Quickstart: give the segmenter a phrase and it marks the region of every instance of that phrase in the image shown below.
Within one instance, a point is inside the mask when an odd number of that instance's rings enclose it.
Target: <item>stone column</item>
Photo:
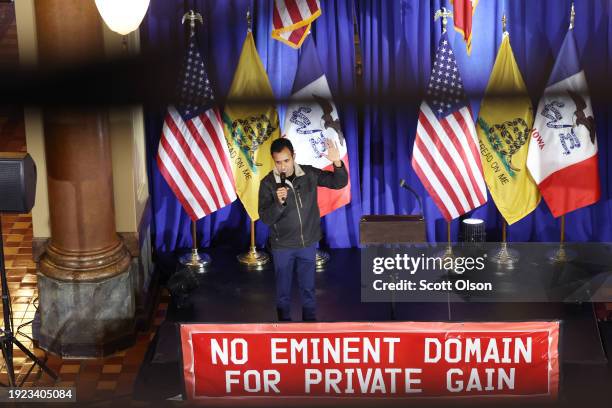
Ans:
[[[63,356],[80,357],[96,357],[110,354],[134,342],[134,294],[130,277],[130,255],[115,230],[111,153],[107,114],[103,111],[60,107],[56,108],[44,107],[45,151],[47,166],[51,236],[45,253],[41,259],[38,277],[40,322],[39,344],[42,348]],[[36,0],[35,7],[39,53],[39,67],[66,66],[102,58],[104,50],[102,26],[94,1],[72,0]]]

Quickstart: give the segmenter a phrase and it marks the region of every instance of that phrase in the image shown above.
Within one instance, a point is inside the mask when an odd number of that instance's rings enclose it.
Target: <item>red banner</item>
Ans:
[[[189,400],[233,399],[244,402],[244,397],[268,397],[287,403],[287,398],[313,403],[305,397],[341,400],[346,399],[465,398],[518,397],[552,400],[557,398],[559,378],[559,322],[462,323],[382,322],[376,323],[212,324],[185,324],[180,327],[186,392]]]

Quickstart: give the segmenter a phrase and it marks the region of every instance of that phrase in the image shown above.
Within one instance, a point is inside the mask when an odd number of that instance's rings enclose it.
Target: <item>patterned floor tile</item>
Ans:
[[[32,361],[20,350],[15,347],[13,363],[17,381],[27,387],[45,386],[68,387],[75,387],[78,402],[96,402],[96,406],[144,406],[129,398],[138,370],[148,346],[160,322],[164,319],[169,300],[167,295],[163,296],[158,309],[155,314],[155,321],[150,330],[139,334],[136,344],[131,348],[103,359],[62,359],[34,347],[31,338],[32,329],[31,325],[38,303],[38,296],[36,266],[32,258],[32,225],[30,215],[2,215],[2,226],[6,268],[12,307],[14,329],[19,328],[16,338],[60,376],[60,382],[55,382],[37,366],[32,367]],[[8,384],[8,375],[5,361],[0,359],[0,383]],[[1,308],[0,304],[0,325],[2,325]]]

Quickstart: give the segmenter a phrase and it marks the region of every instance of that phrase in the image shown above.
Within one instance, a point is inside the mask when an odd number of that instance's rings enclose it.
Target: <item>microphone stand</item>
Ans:
[[[419,207],[421,219],[425,218],[424,217],[422,198],[416,192],[416,191],[409,186],[404,179],[400,179],[400,187],[401,187],[409,191],[416,199],[419,205]]]

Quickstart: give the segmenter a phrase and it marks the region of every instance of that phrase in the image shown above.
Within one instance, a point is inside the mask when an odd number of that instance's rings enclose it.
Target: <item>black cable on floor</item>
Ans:
[[[34,319],[23,323],[18,326],[14,336],[21,335],[29,340],[34,344],[34,339],[30,336],[20,331],[22,328],[33,323]],[[32,361],[32,364],[28,371],[20,383],[20,386],[22,386],[32,372],[34,368],[37,364]],[[44,364],[46,364],[48,360],[48,354],[46,350],[43,350],[44,355],[41,359]],[[32,305],[37,311],[39,307],[35,304],[39,298],[37,297],[32,300]],[[38,380],[43,371],[41,367],[38,373],[38,378],[35,379]]]

